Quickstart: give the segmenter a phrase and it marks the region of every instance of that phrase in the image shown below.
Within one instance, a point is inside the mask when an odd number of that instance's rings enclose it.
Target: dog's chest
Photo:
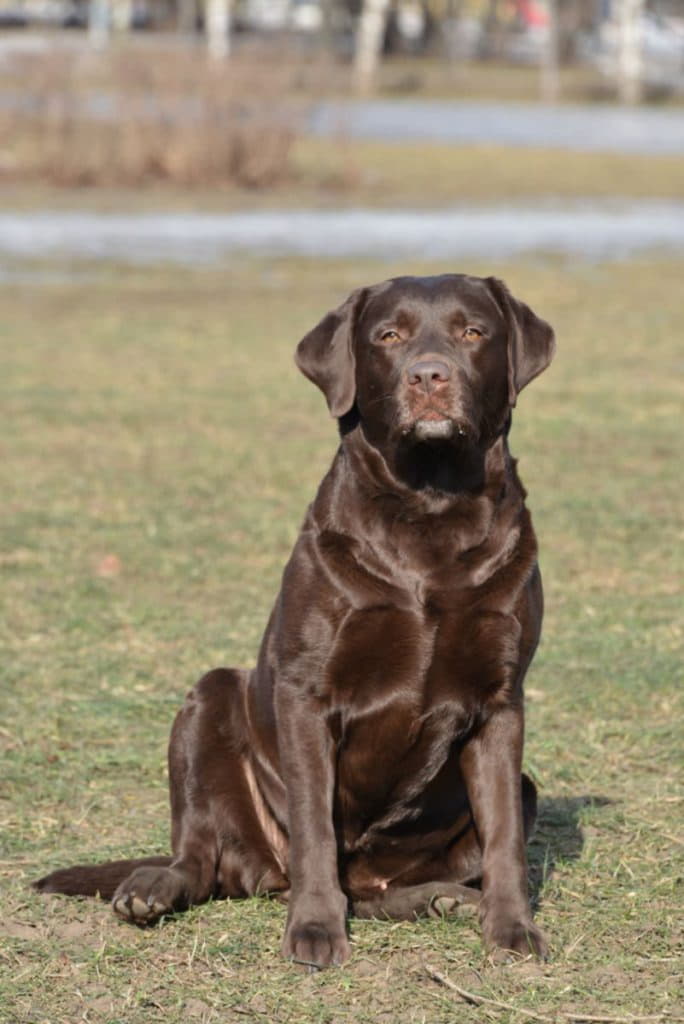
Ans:
[[[351,717],[347,721],[341,738],[337,768],[337,798],[347,838],[352,839],[366,831],[371,823],[385,827],[404,818],[408,807],[424,794],[447,761],[454,746],[454,739],[463,727],[462,709],[456,703],[423,712],[409,700],[397,701],[385,710]]]
[[[511,681],[511,672],[518,660],[521,628],[515,615],[480,605],[473,599],[452,608],[441,608],[433,603],[411,607],[380,606],[349,610],[339,624],[333,645],[327,656],[324,691],[331,706],[349,714],[366,716],[379,709],[384,713],[395,705],[408,705],[425,715],[440,707],[458,709],[466,722],[483,706],[495,690]]]
[[[327,676],[334,729],[339,746],[337,778],[341,815],[349,841],[365,832],[370,821],[383,828],[404,819],[431,788],[440,773],[493,702],[501,699],[511,681],[511,665],[517,661],[520,628],[513,616],[503,616],[471,608],[441,614],[373,607],[349,614],[330,655]]]

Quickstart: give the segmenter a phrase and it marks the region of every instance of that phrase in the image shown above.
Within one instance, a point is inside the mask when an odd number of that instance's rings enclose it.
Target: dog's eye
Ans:
[[[380,338],[382,341],[391,343],[396,342],[402,340],[398,332],[392,329],[388,329],[381,333]]]
[[[469,326],[464,330],[463,335],[464,339],[469,340],[477,340],[483,337],[483,332],[475,327]]]

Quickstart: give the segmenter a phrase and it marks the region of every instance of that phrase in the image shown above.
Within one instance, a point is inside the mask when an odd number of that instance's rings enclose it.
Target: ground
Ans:
[[[285,911],[267,900],[209,904],[147,931],[124,925],[102,903],[37,895],[28,882],[57,865],[168,850],[165,746],[172,717],[195,678],[214,664],[252,665],[281,571],[305,509],[335,447],[335,429],[319,393],[296,372],[291,355],[298,337],[353,288],[411,266],[242,261],[218,270],[193,271],[34,267],[8,275],[0,288],[0,389],[2,393],[0,695],[0,1020],[9,1024],[139,1024],[153,1022],[422,1022],[583,1018],[586,1014],[684,1016],[682,967],[681,580],[681,332],[683,263],[669,262],[573,267],[558,261],[452,269],[495,272],[558,329],[558,355],[550,370],[519,397],[512,440],[540,540],[547,607],[543,642],[528,678],[526,766],[540,785],[541,817],[531,848],[531,887],[538,921],[551,939],[550,962],[491,966],[485,955],[472,917],[411,923],[352,922],[353,957],[346,967],[309,976],[279,957]],[[510,1007],[473,1006],[430,974],[442,973],[462,989]]]
[[[4,208],[16,211],[32,211],[41,207],[109,212],[194,211],[241,211],[258,209],[307,208],[339,209],[370,206],[380,208],[406,207],[419,209],[462,204],[574,199],[681,199],[684,193],[681,156],[580,152],[542,148],[512,148],[496,145],[457,146],[437,143],[399,143],[344,139],[325,140],[302,136],[294,141],[284,176],[265,190],[244,189],[228,183],[221,187],[205,187],[201,182],[192,190],[159,181],[128,189],[109,187],[71,189],[42,185],[22,176],[3,185]]]

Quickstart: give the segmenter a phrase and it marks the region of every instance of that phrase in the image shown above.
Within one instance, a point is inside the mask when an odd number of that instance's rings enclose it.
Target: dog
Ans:
[[[477,906],[486,947],[494,953],[546,956],[546,939],[531,918],[525,847],[536,817],[536,789],[523,770],[523,679],[539,640],[543,607],[536,538],[507,438],[518,393],[550,363],[555,347],[554,331],[498,279],[448,274],[434,277],[399,277],[355,291],[301,340],[295,356],[299,368],[323,393],[340,429],[340,446],[308,512],[284,574],[254,670],[216,668],[194,685],[172,728],[169,751],[173,855],[66,868],[33,883],[40,891],[108,897],[117,915],[140,926],[208,899],[269,894],[288,902],[283,955],[315,968],[344,963],[350,955],[348,915],[409,919],[434,907]]]

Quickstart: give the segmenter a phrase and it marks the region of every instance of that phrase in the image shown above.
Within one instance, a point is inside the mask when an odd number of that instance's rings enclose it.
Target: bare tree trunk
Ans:
[[[88,28],[89,40],[91,45],[94,49],[101,50],[105,49],[109,43],[111,26],[110,23],[110,7],[109,0],[91,0],[89,9]]]
[[[451,64],[460,57],[459,46],[459,22],[462,14],[463,0],[446,0],[445,13],[440,25],[444,55]]]
[[[230,41],[229,34],[230,28],[231,0],[206,0],[205,15],[205,27],[210,58],[219,60],[227,57],[230,49]]]
[[[323,47],[328,53],[332,54],[334,50],[333,17],[333,4],[334,0],[321,0],[321,13],[322,17],[321,28],[321,38]]]
[[[381,55],[387,16],[391,0],[364,0],[357,32],[354,67],[355,90],[363,95],[369,93],[373,87]]]
[[[178,0],[177,9],[177,31],[183,35],[193,35],[196,29],[197,9],[195,0]]]
[[[500,56],[501,48],[501,38],[499,18],[499,0],[489,0],[487,9],[483,23],[483,29],[482,56],[488,59],[494,56]]]
[[[619,98],[625,104],[635,104],[640,102],[642,94],[642,39],[641,20],[644,8],[644,0],[620,0],[618,10],[618,80]]]
[[[131,30],[133,17],[133,0],[111,0],[111,21],[114,31],[119,32],[126,32]]]
[[[542,56],[540,83],[542,100],[547,103],[554,103],[558,101],[560,92],[559,65],[559,33],[558,0],[548,0],[547,5],[549,21],[548,28],[548,35]]]

